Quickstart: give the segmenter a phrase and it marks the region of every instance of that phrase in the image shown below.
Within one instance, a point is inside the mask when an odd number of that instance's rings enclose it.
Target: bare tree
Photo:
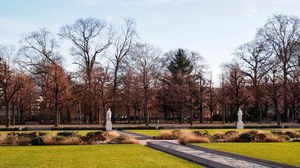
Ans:
[[[227,108],[229,100],[228,99],[227,87],[226,83],[226,79],[224,74],[221,74],[220,79],[221,77],[220,82],[220,86],[217,93],[217,101],[220,105],[222,115],[223,119],[223,122],[221,123],[225,124],[226,123],[227,115]]]
[[[294,57],[294,53],[297,47],[300,40],[300,19],[294,16],[279,15],[275,15],[266,22],[266,23],[258,32],[257,36],[263,40],[268,46],[270,50],[279,61],[280,65],[280,69],[282,70],[283,84],[282,86],[285,90],[283,96],[283,110],[285,115],[288,115],[288,93],[289,95],[288,84],[288,77],[290,69],[295,65],[292,64]]]
[[[122,66],[122,63],[124,59],[128,56],[134,44],[135,40],[137,36],[136,29],[136,25],[134,20],[132,19],[125,19],[125,25],[120,28],[116,37],[113,42],[114,52],[114,56],[112,60],[111,58],[111,62],[112,62],[114,67],[113,70],[113,95],[112,114],[113,112],[112,119],[114,122],[117,110],[116,102],[117,104],[117,96],[119,81],[118,77],[119,71]]]
[[[213,86],[213,83],[211,77],[210,80],[208,82],[208,96],[206,102],[207,102],[207,106],[210,112],[210,123],[214,122],[213,121],[213,113],[216,108],[217,103],[216,99],[216,95],[215,91],[216,92]]]
[[[241,69],[245,75],[247,81],[250,85],[251,87],[251,91],[254,101],[254,109],[257,113],[258,110],[259,117],[259,121],[261,124],[262,118],[262,112],[264,108],[262,108],[263,104],[263,94],[262,90],[261,85],[266,74],[268,73],[270,66],[269,67],[270,62],[271,52],[267,51],[264,43],[259,41],[252,41],[252,42],[244,44],[238,47],[238,48],[235,53],[241,63]]]
[[[131,57],[133,63],[134,69],[139,77],[142,85],[140,86],[142,91],[143,91],[143,103],[144,111],[145,123],[147,127],[149,124],[149,110],[148,108],[151,97],[153,97],[154,93],[154,88],[156,87],[157,81],[157,77],[159,70],[160,65],[159,64],[159,58],[160,54],[159,50],[152,46],[148,44],[143,44],[137,43],[139,44],[136,44],[132,52]]]
[[[271,71],[266,75],[265,79],[264,90],[266,95],[270,98],[271,102],[273,105],[276,117],[277,122],[277,126],[281,124],[281,113],[279,110],[279,106],[281,103],[281,99],[284,94],[285,91],[284,90],[282,87],[282,78],[279,71],[278,70],[279,67],[277,62],[273,60],[272,62]]]
[[[59,110],[60,105],[64,103],[63,99],[68,99],[66,92],[69,86],[64,72],[60,64],[62,59],[61,55],[57,51],[59,46],[58,45],[53,34],[45,29],[40,29],[39,31],[35,31],[30,33],[22,39],[22,45],[19,51],[19,55],[23,58],[21,62],[21,65],[34,75],[35,82],[41,89],[41,95],[43,95],[43,99],[46,100],[48,99],[48,102],[54,111],[55,117],[55,126],[58,126],[59,120],[60,115]]]
[[[245,75],[241,70],[239,65],[235,63],[233,64],[227,65],[228,70],[227,73],[227,81],[226,83],[229,95],[228,95],[230,98],[231,110],[230,108],[231,114],[230,113],[231,119],[230,117],[232,123],[234,119],[234,117],[236,113],[232,113],[235,111],[239,111],[237,110],[246,102],[249,97],[249,95],[247,95],[247,92],[245,86]]]
[[[98,19],[92,18],[88,18],[84,19],[79,19],[75,21],[75,23],[61,27],[59,34],[60,38],[66,39],[72,42],[73,46],[71,49],[71,55],[75,56],[78,60],[74,63],[78,65],[84,70],[85,75],[84,80],[85,78],[85,83],[87,94],[92,95],[92,72],[97,61],[97,57],[105,52],[109,47],[112,43],[112,36],[113,38],[112,28],[108,26],[104,21]],[[89,120],[92,121],[92,107],[90,103],[89,108]],[[88,97],[88,102],[92,102],[92,96]]]
[[[14,50],[11,46],[11,48],[4,46],[0,46],[0,94],[3,99],[4,104],[5,108],[6,118],[6,127],[10,127],[11,121],[11,110],[10,112],[11,105],[10,107],[11,102],[18,91],[20,90],[24,83],[22,79],[20,74],[17,74],[15,70],[12,67],[10,58],[13,56],[13,52]]]

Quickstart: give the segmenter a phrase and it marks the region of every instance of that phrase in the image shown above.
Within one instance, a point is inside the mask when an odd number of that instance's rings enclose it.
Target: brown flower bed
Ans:
[[[122,136],[115,131],[105,132],[106,131],[89,132],[86,136],[82,136],[72,131],[65,131],[67,132],[49,133],[38,132],[22,133],[16,133],[14,132],[2,135],[0,135],[0,145],[56,145],[84,145],[105,144],[109,143],[120,144],[135,144],[138,142],[134,138],[126,136]]]

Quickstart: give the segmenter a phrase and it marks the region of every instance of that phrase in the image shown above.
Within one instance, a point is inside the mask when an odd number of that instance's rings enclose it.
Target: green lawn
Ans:
[[[188,168],[201,167],[194,164],[170,155],[139,145],[88,145],[84,146],[4,146],[0,147],[0,168],[25,167],[65,167],[63,168],[72,167],[99,167],[103,168],[107,167],[112,168],[138,168],[145,167],[184,168]]]
[[[213,149],[220,150],[233,153],[259,158],[267,160],[289,164],[293,165],[300,166],[300,142],[278,142],[276,143],[209,143],[193,144],[195,145]]]
[[[126,130],[126,131],[140,134],[152,137],[154,136],[158,136],[163,130]],[[189,130],[196,131],[200,131],[202,132],[206,131],[210,134],[215,134],[217,132],[222,132],[224,133],[228,131],[237,131],[244,132],[249,130],[244,129],[246,130],[230,129],[191,129]]]
[[[191,129],[189,130],[195,131],[199,131],[203,132],[206,131],[211,135],[212,135],[218,132],[224,133],[228,131],[234,131],[245,132],[251,130],[258,130],[262,131],[266,133],[269,133],[274,130],[283,130],[287,131],[290,130],[294,130],[292,129]],[[140,134],[152,137],[154,136],[158,136],[163,130],[126,130],[126,131]],[[297,130],[299,129],[294,129]]]

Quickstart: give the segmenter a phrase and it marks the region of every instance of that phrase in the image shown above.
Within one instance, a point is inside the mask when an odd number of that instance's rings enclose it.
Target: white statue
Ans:
[[[111,131],[112,130],[112,126],[111,119],[112,113],[110,109],[111,108],[109,108],[106,114],[106,131]]]
[[[244,124],[242,120],[243,113],[240,107],[239,110],[237,114],[238,118],[237,127],[237,129],[244,129]]]

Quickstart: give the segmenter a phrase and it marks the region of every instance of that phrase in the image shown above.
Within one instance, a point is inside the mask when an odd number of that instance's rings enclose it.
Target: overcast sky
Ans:
[[[221,64],[228,62],[232,59],[232,52],[240,45],[250,41],[254,38],[256,31],[259,27],[263,26],[267,19],[276,14],[294,15],[300,17],[300,0],[0,0],[0,45],[14,45],[18,46],[18,41],[27,33],[43,28],[47,28],[55,34],[61,26],[73,23],[76,19],[81,18],[92,17],[102,19],[109,23],[120,25],[124,18],[130,17],[135,19],[137,23],[137,31],[142,41],[153,45],[162,49],[163,52],[179,48],[186,48],[200,53],[208,63],[210,71],[212,71],[215,84],[217,85]],[[67,59],[67,64],[70,64],[74,59],[67,52],[63,53]]]

